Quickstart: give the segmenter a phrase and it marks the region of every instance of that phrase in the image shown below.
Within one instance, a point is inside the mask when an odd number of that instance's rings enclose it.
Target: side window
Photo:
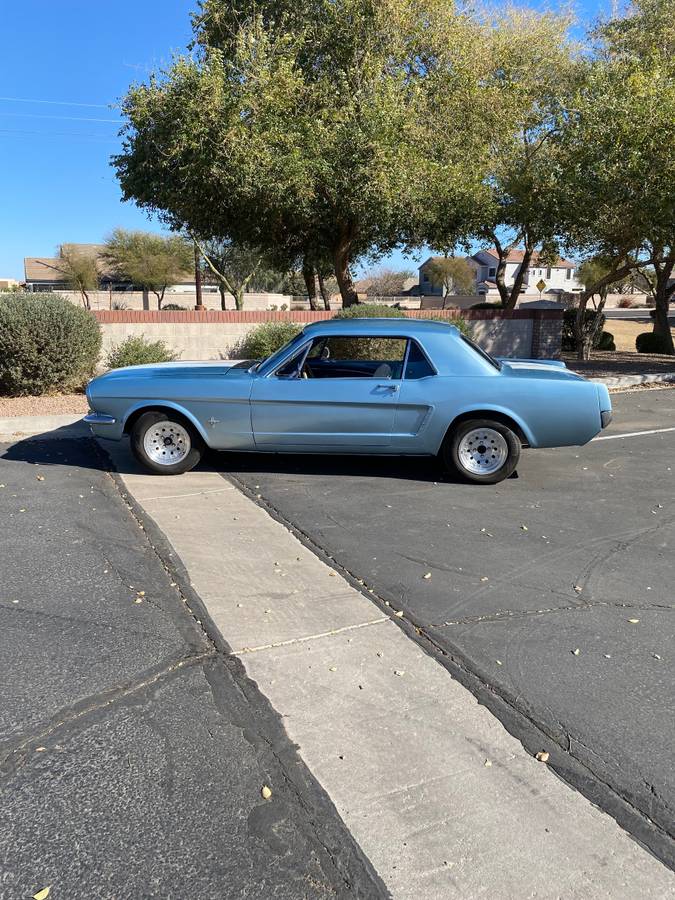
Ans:
[[[306,346],[297,352],[273,374],[279,377],[291,378],[300,376],[299,366],[306,352]]]
[[[416,342],[411,340],[410,345],[410,350],[404,378],[409,380],[420,379],[435,374],[434,370],[419,346]]]
[[[318,378],[364,378],[401,379],[407,341],[405,338],[397,338],[337,336],[319,338],[312,347],[303,368],[303,376]]]

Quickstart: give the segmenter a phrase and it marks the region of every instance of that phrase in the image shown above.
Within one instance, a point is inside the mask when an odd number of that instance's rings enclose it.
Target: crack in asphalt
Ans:
[[[147,689],[168,680],[182,670],[203,662],[216,652],[213,648],[201,653],[176,657],[170,662],[150,670],[136,679],[119,686],[112,687],[79,701],[72,706],[62,708],[49,719],[26,734],[0,745],[0,778],[6,778],[12,775],[27,761],[30,751],[47,740],[101,711],[111,709],[121,702],[138,695]]]
[[[455,625],[467,625],[493,622],[508,618],[515,619],[537,617],[560,612],[581,612],[598,608],[611,608],[646,611],[655,609],[675,611],[675,605],[654,603],[648,604],[597,600],[579,603],[572,606],[572,599],[569,605],[557,607],[541,608],[534,610],[505,610],[483,615],[462,617],[454,620],[448,620],[441,623],[432,623],[424,627],[435,628],[442,628]]]

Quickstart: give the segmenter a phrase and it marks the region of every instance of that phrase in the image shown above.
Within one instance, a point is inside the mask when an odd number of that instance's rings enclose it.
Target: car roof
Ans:
[[[459,335],[458,329],[449,322],[408,317],[385,317],[381,318],[369,317],[361,318],[335,318],[306,325],[303,330],[304,334],[339,332],[343,334],[373,334],[378,335],[393,332],[406,335],[437,333]]]

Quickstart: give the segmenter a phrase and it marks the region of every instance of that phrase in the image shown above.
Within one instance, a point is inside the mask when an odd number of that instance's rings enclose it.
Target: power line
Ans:
[[[71,101],[58,101],[46,99],[32,99],[0,96],[0,101],[12,102],[29,103],[56,105],[106,109],[110,108],[110,104],[103,104],[83,103]]]
[[[4,116],[26,118],[32,118],[54,120],[81,121],[86,122],[119,124],[124,120],[120,119],[108,119],[88,117],[67,116],[59,115],[44,115],[33,113],[0,112],[0,117]]]
[[[38,131],[32,130],[18,130],[0,129],[0,134],[19,137],[28,136],[37,136],[42,138],[63,137],[76,139],[81,138],[93,143],[109,144],[118,142],[117,137],[106,137],[100,134],[75,132]]]

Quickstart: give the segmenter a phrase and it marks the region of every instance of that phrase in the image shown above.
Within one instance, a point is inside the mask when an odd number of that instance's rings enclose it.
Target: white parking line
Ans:
[[[614,439],[626,438],[670,432],[675,432],[675,427],[669,427],[667,428],[650,430],[628,433],[607,435],[594,438],[593,441],[611,440]]]

